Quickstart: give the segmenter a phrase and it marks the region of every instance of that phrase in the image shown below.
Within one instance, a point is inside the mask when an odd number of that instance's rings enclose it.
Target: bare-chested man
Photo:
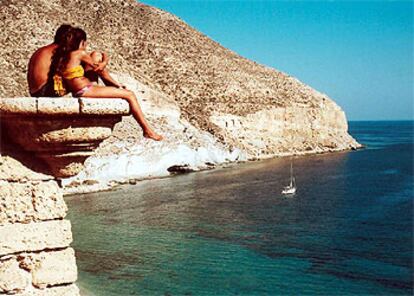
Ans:
[[[30,95],[33,97],[54,97],[59,96],[54,92],[53,81],[49,74],[49,73],[53,55],[56,49],[61,42],[65,35],[72,27],[66,24],[60,26],[55,33],[54,42],[38,49],[32,56],[29,61],[27,78],[28,82]],[[90,54],[96,64],[96,68],[85,67],[85,76],[89,78],[92,81],[98,82],[99,76],[107,86],[124,87],[113,79],[105,68],[109,59],[105,53],[100,53],[95,51]]]

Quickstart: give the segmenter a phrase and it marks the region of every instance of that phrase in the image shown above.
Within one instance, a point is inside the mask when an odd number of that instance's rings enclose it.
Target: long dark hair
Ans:
[[[54,39],[54,43],[57,44],[61,43],[62,42],[64,37],[66,36],[69,31],[70,30],[74,28],[71,25],[67,24],[62,24],[56,31]]]
[[[58,46],[52,58],[51,73],[52,78],[55,73],[61,75],[64,71],[69,60],[70,54],[73,51],[79,49],[80,43],[87,40],[87,35],[82,29],[78,28],[71,28],[63,37],[58,44]]]

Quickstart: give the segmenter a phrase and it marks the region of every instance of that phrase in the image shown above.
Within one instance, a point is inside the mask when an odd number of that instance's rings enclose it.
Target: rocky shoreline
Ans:
[[[126,74],[116,74],[116,79],[138,94],[142,108],[152,125],[166,137],[163,142],[154,142],[143,138],[139,126],[129,117],[124,117],[122,121],[116,125],[113,134],[98,147],[94,155],[86,160],[84,169],[76,176],[61,181],[66,194],[92,191],[107,190],[115,185],[128,183],[128,181],[169,176],[173,167],[181,167],[189,171],[196,171],[234,162],[257,160],[294,155],[304,155],[335,152],[361,148],[361,144],[357,143],[347,132],[347,124],[344,112],[330,100],[325,102],[323,107],[309,111],[307,107],[295,106],[284,108],[270,108],[245,116],[216,113],[209,118],[226,133],[226,138],[232,141],[222,141],[212,134],[196,127],[184,118],[178,104],[170,97],[147,86]]]
[[[138,178],[134,178],[130,177],[119,180],[113,180],[103,183],[97,180],[74,178],[69,181],[65,181],[65,185],[63,187],[63,195],[73,195],[115,190],[117,187],[121,186],[136,185],[141,181],[155,179],[159,179],[173,177],[180,174],[194,173],[209,170],[226,168],[237,169],[237,165],[249,162],[265,161],[277,158],[292,157],[302,157],[320,154],[341,153],[347,153],[347,150],[329,150],[331,151],[319,152],[309,151],[296,154],[292,154],[273,156],[263,157],[259,159],[253,159],[241,161],[226,162],[214,165],[205,165],[197,167],[191,167],[187,165],[174,165],[171,170],[167,170],[169,174],[161,174],[157,176],[150,176]],[[358,150],[366,147],[362,145],[350,150]]]

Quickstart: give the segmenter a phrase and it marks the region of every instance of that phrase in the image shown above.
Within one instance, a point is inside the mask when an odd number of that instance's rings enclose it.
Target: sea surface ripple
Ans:
[[[288,183],[290,159],[284,158],[234,165],[224,168],[155,180],[141,181],[138,185],[121,187],[113,191],[66,197],[69,206],[79,273],[78,284],[85,294],[96,295],[327,295],[413,295],[413,148],[413,121],[400,122],[350,122],[350,133],[360,142],[368,146],[364,150],[293,158],[294,172],[298,187],[296,195],[289,197],[280,195],[282,187]]]

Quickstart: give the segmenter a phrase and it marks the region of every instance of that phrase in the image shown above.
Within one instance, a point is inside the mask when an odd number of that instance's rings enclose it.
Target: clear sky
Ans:
[[[413,119],[413,67],[413,2],[409,1],[245,1],[224,1],[142,0],[147,4],[152,5],[177,15],[187,23],[226,47],[245,57],[275,68],[294,76],[318,90],[327,94],[339,104],[345,111],[349,120],[386,120]]]

